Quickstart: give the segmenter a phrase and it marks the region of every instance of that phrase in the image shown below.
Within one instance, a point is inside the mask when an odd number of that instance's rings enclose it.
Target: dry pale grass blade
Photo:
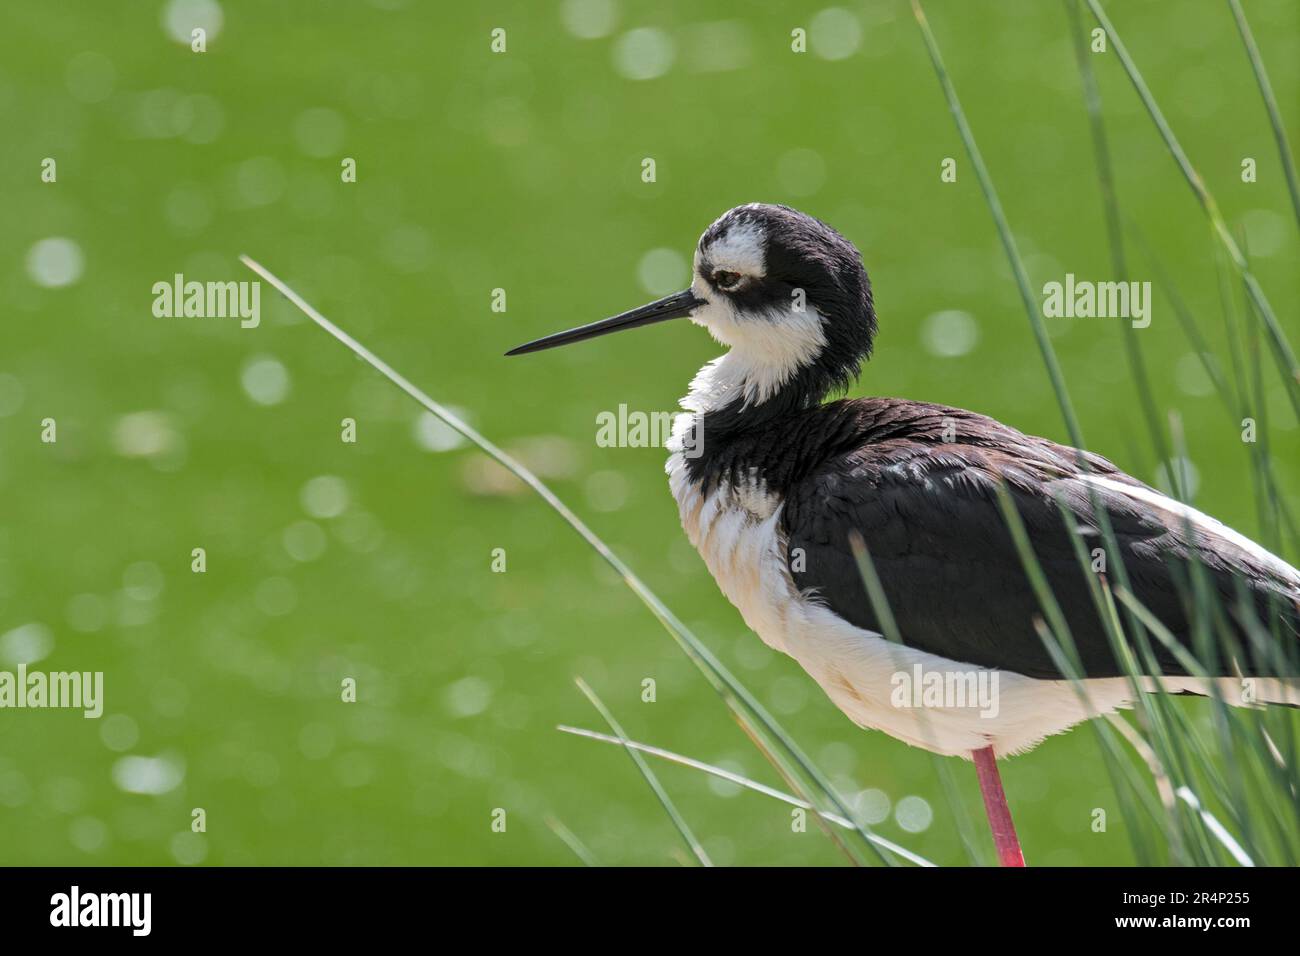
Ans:
[[[382,359],[320,313],[275,274],[247,255],[239,256],[243,264],[275,288],[311,320],[436,417],[477,446],[531,488],[552,509],[620,576],[626,585],[654,615],[719,696],[751,739],[764,742],[759,748],[806,798],[812,799],[812,791],[843,816],[851,817],[847,805],[830,784],[829,780],[757,700],[631,569],[569,508],[532,471],[430,397]],[[872,841],[870,831],[859,823],[854,826],[861,847],[867,850],[877,862],[892,865],[896,862]]]
[[[623,729],[593,689],[580,678],[575,678],[577,685],[617,736],[616,740],[621,744],[659,801],[693,855],[702,866],[709,867],[713,865],[700,842],[659,781],[657,777],[635,748],[631,747]]]
[[[624,746],[675,764],[690,768],[772,798],[792,806],[816,813],[823,819],[845,829],[853,829],[855,825],[853,821],[834,813],[819,811],[808,802],[792,795],[753,780],[741,774],[655,746],[568,725],[558,725],[557,729],[565,733],[602,742]],[[937,866],[933,862],[885,838],[873,834],[872,838],[883,848],[919,866],[926,867]]]

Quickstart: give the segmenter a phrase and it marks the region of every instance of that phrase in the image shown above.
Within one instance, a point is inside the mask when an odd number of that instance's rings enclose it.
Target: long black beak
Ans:
[[[508,356],[538,351],[588,339],[614,332],[687,316],[703,302],[687,289],[630,311],[576,328],[552,334],[517,347],[505,353]]]

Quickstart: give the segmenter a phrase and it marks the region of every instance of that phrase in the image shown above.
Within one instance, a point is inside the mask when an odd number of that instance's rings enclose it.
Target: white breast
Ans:
[[[690,481],[683,453],[673,452],[668,465],[670,484],[688,540],[697,548],[722,591],[739,610],[747,625],[773,648],[788,653],[784,638],[793,623],[789,615],[799,613],[801,606],[786,567],[784,546],[777,529],[780,516],[780,503],[754,482],[740,487],[726,486],[705,497],[698,486]]]
[[[880,634],[855,627],[796,588],[789,572],[787,545],[779,528],[783,501],[752,478],[738,485],[723,485],[706,496],[690,479],[680,440],[674,440],[666,470],[684,529],[722,591],[764,643],[796,659],[832,700],[854,723],[883,731],[910,744],[941,754],[969,757],[972,751],[992,744],[998,757],[1019,753],[1085,719],[1132,705],[1134,693],[1125,677],[1084,680],[1087,702],[1069,681],[1039,679],[963,663],[890,642]],[[1257,680],[1249,690],[1256,700],[1300,703],[1300,689],[1291,681]],[[1192,678],[1164,678],[1164,690],[1207,693],[1206,682]],[[971,689],[965,697],[949,695],[937,703],[917,689],[928,684]],[[1228,703],[1241,702],[1243,682],[1226,678],[1217,682]],[[691,426],[692,414],[679,415],[673,432],[680,437]],[[1147,682],[1147,690],[1159,690],[1154,681]]]

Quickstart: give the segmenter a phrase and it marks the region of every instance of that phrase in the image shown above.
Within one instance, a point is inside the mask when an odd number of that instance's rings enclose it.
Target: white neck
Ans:
[[[730,350],[702,367],[691,383],[689,394],[679,403],[687,410],[702,413],[739,401],[742,408],[760,404],[770,399],[804,366],[812,362],[826,343],[820,319],[810,308],[807,313],[789,313],[773,319],[752,319],[741,324],[728,315],[712,311],[693,320],[703,325],[721,342],[731,346]]]
[[[705,364],[691,381],[689,393],[679,401],[682,408],[699,413],[716,410],[738,401],[742,408],[757,404],[771,397],[793,372],[794,368],[780,368],[757,362],[734,349]]]

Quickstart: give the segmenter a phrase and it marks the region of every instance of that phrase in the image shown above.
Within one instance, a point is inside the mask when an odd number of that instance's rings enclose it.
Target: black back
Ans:
[[[705,423],[704,455],[691,463],[693,477],[709,489],[721,482],[757,480],[784,499],[782,523],[796,586],[857,626],[881,632],[847,537],[855,529],[865,541],[906,644],[960,662],[1004,669],[1039,678],[1062,678],[1033,622],[1043,614],[998,506],[997,485],[1007,487],[1077,645],[1085,677],[1122,676],[1097,609],[1057,499],[1063,501],[1088,550],[1105,547],[1076,450],[1018,432],[986,417],[950,407],[892,399],[855,399],[767,414]],[[1280,619],[1289,667],[1259,649],[1239,625],[1234,629],[1244,653],[1235,663],[1219,658],[1201,661],[1211,675],[1295,673],[1300,617],[1300,580],[1280,575],[1226,537],[1199,532],[1191,536],[1181,519],[1114,490],[1094,489],[1112,525],[1135,596],[1188,648],[1193,647],[1186,585],[1192,564],[1202,564],[1229,617],[1243,593],[1261,620]],[[1086,455],[1088,472],[1136,488],[1146,487],[1096,455]],[[1177,656],[1152,639],[1161,673],[1187,674]],[[1115,556],[1106,564],[1113,585]]]

